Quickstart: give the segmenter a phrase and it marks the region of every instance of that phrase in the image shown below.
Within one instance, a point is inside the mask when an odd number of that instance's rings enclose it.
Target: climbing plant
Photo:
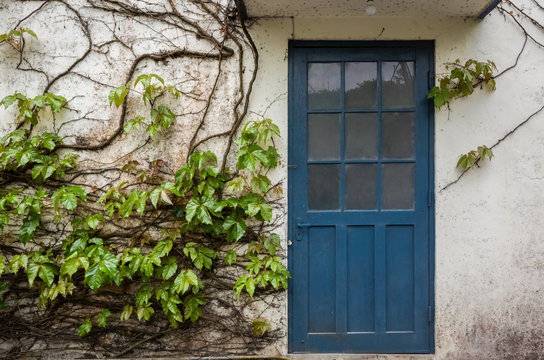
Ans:
[[[467,60],[462,66],[459,58],[453,63],[445,66],[447,70],[451,65],[453,68],[448,75],[444,76],[439,79],[439,85],[432,88],[428,96],[433,99],[435,107],[439,109],[445,104],[449,106],[450,101],[455,98],[469,96],[474,92],[474,88],[483,83],[488,86],[491,90],[495,90],[496,84],[493,75],[493,71],[497,69],[495,63],[489,60],[486,62],[482,62],[472,59]]]
[[[58,244],[39,243],[7,259],[0,257],[0,268],[11,273],[25,272],[30,287],[40,278],[40,304],[44,306],[59,296],[68,297],[80,286],[87,286],[95,292],[105,285],[121,286],[128,281],[139,285],[133,303],[125,305],[120,317],[126,321],[134,311],[139,320],[148,320],[154,314],[153,301],[157,302],[172,325],[189,320],[195,322],[202,314],[201,306],[205,304],[204,283],[198,274],[213,270],[214,262],[221,261],[232,267],[237,258],[236,252],[229,250],[222,254],[219,249],[223,243],[236,243],[246,235],[248,220],[258,223],[272,221],[272,209],[264,198],[273,185],[265,173],[277,166],[279,156],[272,142],[274,136],[280,136],[279,128],[269,120],[247,122],[236,142],[240,147],[236,155],[238,171],[245,171],[248,176],[232,175],[218,167],[216,155],[209,151],[192,153],[186,164],[175,173],[174,181],[155,185],[143,184],[146,189],[129,190],[126,182],[112,187],[96,202],[104,205],[103,212],[77,213],[78,203],[87,202],[87,193],[81,185],[43,187],[48,179],[62,179],[67,169],[76,169],[78,155],[69,153],[60,158],[55,151],[62,140],[55,132],[30,136],[30,131],[22,128],[5,135],[0,141],[0,156],[4,177],[29,176],[35,189],[25,192],[21,186],[3,190],[0,200],[0,225],[2,230],[21,220],[17,238],[24,246],[33,240],[40,225],[42,210],[46,202],[52,204],[57,222],[71,218],[71,233]],[[287,288],[288,272],[275,253],[281,247],[278,235],[252,231],[250,245],[242,255],[249,260],[245,274],[239,276],[234,287],[238,296],[244,290],[252,297],[257,287]],[[156,210],[163,216],[171,217],[172,227],[162,229],[159,240],[147,253],[145,245],[115,249],[100,238],[99,229],[108,217],[129,218],[136,212],[140,216]],[[168,129],[175,116],[167,106],[154,107],[155,99],[167,90],[179,98],[179,92],[172,86],[165,87],[163,79],[155,74],[137,76],[134,86],[141,82],[143,100],[151,107],[146,131],[151,138],[159,131]],[[16,102],[20,119],[31,125],[38,125],[38,113],[47,105],[52,112],[60,113],[67,100],[61,96],[48,94],[30,99],[18,92],[4,98],[0,103],[7,108]],[[124,103],[128,85],[111,90],[109,100],[118,107]],[[124,130],[139,129],[146,119],[143,115],[128,121]],[[88,333],[92,327],[91,319],[87,317],[79,329],[80,336]],[[97,324],[104,327],[109,309],[103,309],[98,315]],[[83,281],[75,281],[80,272]],[[143,182],[145,175],[138,179]]]
[[[459,58],[452,63],[445,64],[446,70],[452,68],[449,74],[438,78],[438,85],[432,88],[428,95],[433,101],[436,108],[441,109],[445,104],[449,110],[450,102],[454,99],[468,96],[472,94],[476,88],[485,86],[491,90],[496,90],[496,81],[499,77],[517,67],[520,59],[526,49],[528,41],[540,48],[544,48],[544,43],[539,40],[539,36],[534,34],[534,30],[544,32],[544,25],[526,8],[511,1],[503,1],[497,7],[497,12],[503,16],[505,20],[511,20],[521,32],[523,36],[522,45],[515,58],[514,63],[497,73],[497,67],[493,61],[481,61],[470,59],[463,64]],[[442,187],[442,191],[457,183],[468,170],[478,165],[481,160],[491,160],[494,155],[493,149],[544,110],[544,104],[520,122],[512,129],[507,132],[491,146],[482,145],[473,150],[460,155],[456,167],[462,171],[455,180],[451,181]],[[544,7],[536,0],[531,0],[537,11],[543,11]]]
[[[492,90],[496,90],[496,82],[493,73],[497,68],[494,62],[489,60],[482,62],[472,59],[467,60],[463,65],[459,58],[453,63],[446,65],[446,69],[453,67],[449,74],[439,78],[439,85],[432,88],[427,97],[433,99],[434,106],[439,109],[446,104],[449,110],[450,101],[457,98],[469,96],[473,93],[475,88],[482,85],[486,85]],[[472,150],[465,154],[461,154],[456,167],[462,170],[467,170],[473,167],[481,160],[487,159],[490,160],[494,157],[492,150],[485,145],[480,145],[476,150]]]

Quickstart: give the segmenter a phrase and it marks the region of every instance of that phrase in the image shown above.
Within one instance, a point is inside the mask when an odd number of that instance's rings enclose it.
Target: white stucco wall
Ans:
[[[544,51],[530,42],[516,67],[497,79],[497,91],[478,90],[469,98],[452,101],[450,113],[445,108],[435,113],[435,166],[436,264],[435,277],[436,325],[435,329],[436,353],[420,357],[427,359],[503,359],[540,358],[544,353],[544,229],[544,161],[541,155],[544,151],[544,113],[539,114],[493,150],[496,158],[467,173],[458,183],[441,192],[443,187],[457,178],[460,173],[455,167],[459,155],[484,144],[490,146],[543,105],[544,85]],[[284,136],[280,153],[287,159],[287,142],[288,40],[412,40],[431,39],[436,41],[435,55],[437,75],[446,72],[443,63],[472,58],[484,61],[490,59],[496,63],[500,71],[512,65],[524,39],[523,32],[512,22],[495,11],[484,20],[455,18],[393,18],[371,17],[331,18],[286,18],[260,19],[250,29],[260,51],[260,69],[251,103],[252,111],[262,113],[266,108],[266,116],[279,123]],[[379,359],[413,358],[409,356],[370,356]],[[287,177],[285,167],[282,176]]]

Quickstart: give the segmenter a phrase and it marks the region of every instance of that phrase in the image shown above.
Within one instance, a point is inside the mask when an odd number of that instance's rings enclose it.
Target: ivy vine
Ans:
[[[18,239],[24,246],[34,239],[40,225],[45,203],[52,203],[56,222],[71,218],[72,231],[58,247],[53,244],[38,244],[8,259],[0,256],[0,269],[15,274],[24,270],[30,287],[40,278],[40,303],[44,306],[59,296],[68,297],[79,287],[86,286],[96,292],[104,285],[121,286],[128,282],[139,285],[133,302],[124,306],[120,319],[127,321],[134,312],[140,321],[149,320],[158,304],[173,327],[187,320],[194,322],[202,315],[201,306],[205,304],[203,272],[213,270],[214,263],[221,261],[231,266],[237,261],[237,255],[232,249],[222,253],[217,249],[219,244],[236,243],[245,236],[254,236],[242,256],[247,258],[246,273],[240,275],[234,286],[237,295],[244,291],[253,296],[257,288],[286,289],[289,273],[275,253],[281,247],[279,236],[272,233],[248,233],[247,222],[259,223],[272,221],[272,208],[264,198],[273,186],[266,173],[277,166],[279,157],[272,139],[280,135],[279,128],[269,120],[247,122],[238,141],[239,149],[236,155],[238,172],[232,175],[218,167],[216,155],[209,151],[192,153],[187,163],[175,173],[175,181],[130,191],[124,183],[111,187],[97,202],[103,205],[103,213],[90,213],[81,218],[75,212],[79,204],[88,201],[86,190],[81,185],[42,187],[50,179],[62,179],[66,170],[75,168],[77,155],[68,152],[61,160],[55,150],[62,141],[56,133],[46,133],[30,137],[29,130],[17,129],[0,139],[0,157],[4,176],[30,176],[37,187],[35,191],[23,193],[22,189],[0,190],[0,230],[23,221],[18,232]],[[163,229],[159,241],[148,251],[146,246],[133,246],[119,250],[108,244],[97,234],[109,217],[130,218],[135,211],[139,216],[159,210],[162,216],[171,216],[172,227]],[[165,105],[155,106],[155,100],[167,90],[177,98],[180,93],[172,86],[164,86],[164,80],[156,74],[141,74],[133,85],[142,84],[142,101],[151,108],[146,131],[152,138],[159,131],[168,129],[175,115]],[[60,112],[67,101],[61,96],[48,94],[30,99],[19,93],[4,98],[1,103],[7,108],[15,102],[21,119],[34,126],[40,121],[39,113],[47,104],[52,112]],[[96,324],[87,317],[79,328],[79,335],[86,335],[94,325],[104,326],[111,313],[107,308],[97,314]],[[124,103],[129,85],[111,90],[109,101],[119,107]],[[125,130],[140,129],[146,118],[140,116],[128,121]]]

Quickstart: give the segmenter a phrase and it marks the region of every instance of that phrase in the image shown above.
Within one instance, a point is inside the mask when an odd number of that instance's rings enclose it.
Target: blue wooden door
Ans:
[[[289,352],[370,353],[428,353],[433,351],[433,295],[432,188],[432,108],[427,96],[431,82],[433,42],[328,42],[294,41],[290,43],[289,126],[289,263],[292,276],[289,292]]]

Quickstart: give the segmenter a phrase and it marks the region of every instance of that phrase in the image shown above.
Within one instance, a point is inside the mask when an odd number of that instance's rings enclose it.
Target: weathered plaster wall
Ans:
[[[18,50],[21,42],[0,43],[0,99],[17,91],[31,97],[41,94],[49,83],[51,92],[68,98],[68,108],[52,119],[47,110],[34,132],[55,131],[71,146],[96,146],[111,138],[111,144],[99,149],[74,150],[79,154],[80,169],[100,175],[78,176],[77,182],[83,185],[91,196],[124,180],[126,175],[119,176],[119,169],[130,161],[137,161],[139,168],[166,181],[184,164],[192,137],[196,142],[218,133],[228,133],[244,110],[249,85],[254,69],[252,52],[238,25],[238,19],[230,13],[234,5],[232,0],[207,2],[183,0],[135,1],[69,0],[47,1],[0,1],[1,34],[8,32],[19,24],[34,31],[38,40],[26,34],[22,57]],[[284,312],[278,312],[278,303],[285,303],[285,292],[269,293],[260,301],[245,294],[238,300],[232,288],[237,278],[220,261],[223,268],[231,277],[219,287],[207,287],[215,296],[208,295],[203,318],[193,327],[188,321],[174,331],[157,338],[162,326],[167,326],[165,317],[157,313],[146,326],[139,324],[134,315],[129,321],[83,338],[74,337],[83,318],[95,316],[104,301],[110,305],[134,289],[111,296],[88,291],[82,298],[91,305],[85,308],[68,303],[53,307],[69,319],[48,325],[37,341],[18,327],[8,334],[0,335],[0,358],[18,356],[60,358],[112,357],[125,342],[126,348],[146,337],[154,339],[131,351],[131,356],[204,355],[248,354],[256,352],[281,353],[283,342],[261,349],[278,337],[285,339],[286,328]],[[179,101],[168,94],[159,98],[158,103],[169,106],[177,116],[172,126],[152,139],[139,132],[116,135],[123,109],[108,105],[109,90],[135,80],[139,74],[157,73],[182,92]],[[37,285],[23,297],[14,292],[4,293],[7,306],[0,312],[0,320],[10,323],[22,319],[34,325],[40,317],[37,306]],[[131,91],[127,98],[126,120],[142,114],[149,120],[149,108],[142,105],[141,94]],[[269,319],[276,325],[264,341],[252,335],[251,322],[259,315]],[[16,108],[12,107],[0,113],[0,138],[16,126]],[[227,145],[227,135],[204,142],[197,150],[214,150],[220,159]],[[227,27],[232,25],[235,39],[224,40]],[[140,231],[134,231],[127,236],[142,244]],[[112,318],[119,319],[121,307],[112,306]],[[233,145],[229,158],[231,162],[237,148]],[[280,209],[275,214],[281,219],[283,213]],[[172,10],[173,3],[181,15]],[[64,229],[55,234],[61,238]],[[162,229],[155,229],[155,237]],[[0,240],[7,238],[4,231]]]
[[[436,355],[420,357],[400,356],[378,356],[382,359],[434,358],[439,359],[537,359],[544,357],[544,224],[544,160],[544,114],[539,114],[495,149],[495,158],[466,174],[459,182],[445,190],[440,190],[459,176],[455,166],[459,155],[483,144],[491,145],[544,104],[544,51],[529,43],[516,68],[497,79],[497,91],[477,90],[470,98],[453,101],[450,112],[444,109],[435,112],[436,275],[435,279],[436,317]],[[283,134],[287,134],[287,97],[288,71],[287,48],[289,39],[322,40],[407,40],[434,39],[436,43],[436,61],[437,75],[445,72],[444,63],[471,58],[483,60],[492,59],[501,71],[512,65],[523,43],[523,33],[513,22],[495,12],[484,20],[453,18],[385,18],[377,17],[345,18],[289,18],[261,19],[251,28],[260,52],[260,69],[251,105],[254,112],[263,112],[280,124]],[[287,158],[286,138],[282,142],[282,155]]]

